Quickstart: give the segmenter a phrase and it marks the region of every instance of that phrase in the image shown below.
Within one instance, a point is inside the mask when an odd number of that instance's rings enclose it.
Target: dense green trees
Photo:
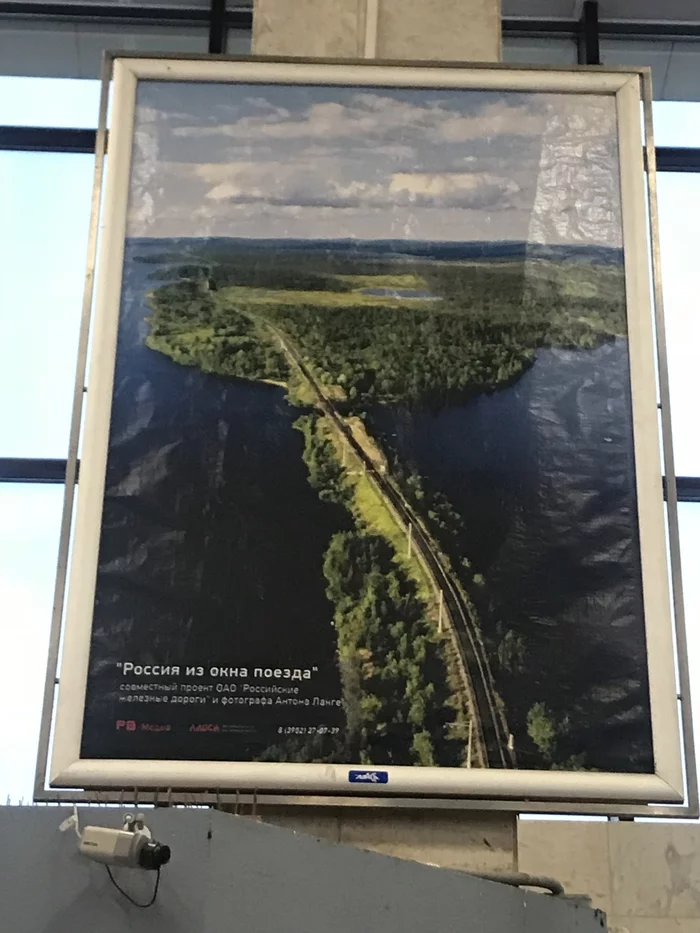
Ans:
[[[464,757],[464,744],[449,735],[457,714],[452,702],[442,642],[435,639],[434,628],[426,617],[426,606],[418,595],[416,584],[397,563],[392,546],[382,537],[369,531],[352,511],[352,491],[330,440],[321,432],[319,414],[305,414],[294,423],[304,436],[304,459],[309,472],[309,482],[323,498],[343,508],[349,528],[333,535],[326,552],[323,569],[327,582],[327,594],[334,607],[334,622],[338,635],[338,653],[346,716],[345,760],[371,764],[440,764],[458,766]]]
[[[544,758],[551,763],[553,759],[557,730],[551,713],[547,708],[544,703],[538,702],[531,707],[527,716],[527,730],[529,736]]]
[[[415,584],[395,562],[393,551],[383,538],[361,529],[334,534],[323,563],[328,595],[335,608],[334,621],[338,634],[339,663],[344,687],[349,759],[369,764],[439,765],[460,766],[464,746],[449,737],[449,728],[455,719],[455,710],[451,707],[445,665],[440,643],[435,641],[425,617],[425,606],[417,596]]]
[[[353,495],[345,479],[344,472],[333,449],[332,442],[320,434],[318,427],[318,417],[312,413],[298,417],[293,426],[304,435],[304,458],[309,474],[309,484],[319,492],[319,498],[325,501],[331,501],[348,509]]]
[[[567,755],[564,750],[571,728],[571,724],[568,715],[558,719],[552,711],[542,702],[536,702],[529,710],[527,716],[527,734],[537,749],[546,765],[553,770],[581,770],[585,765],[585,753],[574,755]]]
[[[254,380],[285,381],[289,372],[284,356],[268,339],[261,339],[258,326],[248,318],[229,309],[224,312],[209,291],[206,280],[195,281],[186,279],[157,288],[148,299],[151,307],[150,324],[151,328],[146,345],[168,355],[176,362],[197,367],[206,372]]]
[[[287,305],[275,305],[273,297],[261,312],[291,336],[326,384],[342,386],[356,411],[379,402],[441,405],[453,398],[489,390],[518,376],[534,359],[533,349],[522,345],[505,327],[486,328],[462,314],[426,307],[354,304],[349,296],[346,304],[327,308],[300,303],[291,308]]]

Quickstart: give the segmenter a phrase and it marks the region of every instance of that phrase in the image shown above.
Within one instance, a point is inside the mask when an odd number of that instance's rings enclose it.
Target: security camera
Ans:
[[[149,870],[158,870],[170,860],[171,852],[169,847],[153,839],[150,830],[145,824],[143,816],[139,814],[135,817],[127,814],[122,829],[97,826],[86,826],[80,834],[79,851],[91,859],[108,866],[138,868]]]

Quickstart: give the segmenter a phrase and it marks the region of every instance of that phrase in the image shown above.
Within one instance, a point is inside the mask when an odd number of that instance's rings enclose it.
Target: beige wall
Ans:
[[[520,821],[518,831],[518,864],[521,871],[552,875],[562,882],[567,892],[590,894],[594,905],[606,911],[611,933],[700,933],[700,825],[663,823],[535,821]]]

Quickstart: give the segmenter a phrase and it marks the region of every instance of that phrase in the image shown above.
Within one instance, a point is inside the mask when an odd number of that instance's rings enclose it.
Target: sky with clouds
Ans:
[[[137,97],[128,233],[131,237],[209,236],[453,240],[536,240],[542,242],[581,242],[619,245],[619,186],[614,97],[440,89],[323,87],[169,82],[140,82]]]

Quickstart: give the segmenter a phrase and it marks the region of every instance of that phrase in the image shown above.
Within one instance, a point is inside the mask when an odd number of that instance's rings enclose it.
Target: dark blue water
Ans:
[[[153,267],[133,260],[133,247],[128,247],[118,347],[92,649],[86,755],[111,755],[115,719],[123,715],[114,704],[119,679],[114,662],[188,665],[308,669],[318,668],[306,693],[339,698],[340,686],[335,657],[336,639],[322,571],[323,553],[342,518],[310,488],[302,458],[303,438],[291,425],[300,413],[287,404],[282,388],[207,375],[179,364],[144,346],[147,333],[145,291],[154,288]],[[319,720],[319,713],[286,712],[236,709],[233,721],[272,725]],[[172,755],[177,737],[157,734],[144,737],[142,754]],[[219,737],[198,736],[198,749],[216,757],[229,757]],[[276,732],[262,729],[258,738],[265,746]],[[212,713],[197,710],[200,721],[211,721]],[[130,751],[137,753],[139,736],[131,736]],[[186,757],[197,756],[191,749],[176,749]],[[325,716],[326,723],[341,718],[339,712]]]
[[[569,719],[571,754],[587,751],[589,766],[615,770],[644,770],[651,767],[648,699],[628,373],[627,343],[621,340],[587,351],[541,350],[533,367],[509,388],[439,411],[380,408],[372,414],[373,427],[383,442],[425,479],[427,489],[445,494],[463,521],[457,549],[485,579],[470,588],[480,611],[498,682],[519,748],[521,766],[527,766],[526,715],[532,703],[541,702]],[[522,671],[499,670],[497,649],[507,630],[523,637],[528,648]]]

